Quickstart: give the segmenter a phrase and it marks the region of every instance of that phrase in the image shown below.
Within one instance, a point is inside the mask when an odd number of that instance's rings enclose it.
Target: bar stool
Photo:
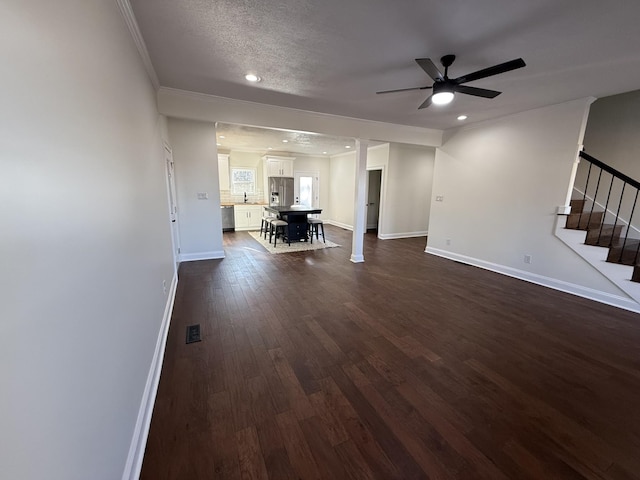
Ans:
[[[311,243],[313,243],[313,236],[315,232],[316,238],[319,240],[319,228],[321,228],[323,237],[323,242],[326,243],[323,222],[321,219],[313,218],[308,218],[307,220],[310,234]]]
[[[261,237],[264,231],[264,238],[266,239],[268,233],[270,229],[270,225],[272,221],[276,219],[276,217],[267,215],[266,215],[262,217],[260,231],[260,235]]]
[[[288,226],[288,222],[281,220],[273,220],[270,224],[270,230],[269,243],[271,243],[272,236],[275,234],[273,241],[274,249],[276,246],[278,233],[282,233],[284,239],[286,233],[286,229]],[[289,246],[290,244],[290,240],[288,235],[286,235]]]

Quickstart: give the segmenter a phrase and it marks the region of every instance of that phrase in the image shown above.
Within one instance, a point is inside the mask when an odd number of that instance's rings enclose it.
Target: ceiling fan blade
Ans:
[[[457,92],[465,94],[487,98],[494,98],[502,93],[494,90],[483,89],[469,86],[462,85],[458,85],[453,89]]]
[[[435,81],[440,80],[444,80],[444,77],[438,69],[431,59],[427,58],[414,59],[422,69]]]
[[[430,95],[418,108],[418,109],[422,109],[426,108],[430,106],[432,102],[432,99],[433,95]]]
[[[429,89],[433,87],[430,86],[426,86],[422,87],[416,87],[397,89],[392,90],[380,91],[376,92],[376,94],[382,94],[400,92],[404,91],[417,90]]]
[[[469,74],[456,78],[453,82],[460,84],[500,74],[526,66],[525,61],[521,58],[513,60],[501,64],[486,68]]]

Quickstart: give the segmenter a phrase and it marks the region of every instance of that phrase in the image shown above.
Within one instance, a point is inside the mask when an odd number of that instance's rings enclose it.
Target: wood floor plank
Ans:
[[[292,411],[288,411],[277,415],[276,417],[290,462],[299,478],[306,480],[317,480],[321,478],[318,467],[304,435],[301,429],[296,414]]]
[[[319,391],[309,396],[309,400],[313,406],[316,415],[323,426],[324,431],[331,446],[335,446],[348,440],[349,440],[349,435],[339,419],[331,408],[327,400],[327,394],[323,391]]]
[[[287,395],[289,402],[299,419],[307,418],[314,415],[313,409],[306,395],[296,374],[286,358],[280,349],[274,349],[269,351],[272,360],[281,382]]]
[[[305,419],[300,422],[300,427],[303,432],[311,452],[314,457],[320,477],[324,479],[331,478],[348,478],[342,460],[332,446],[329,440],[326,436],[324,426],[316,416]]]
[[[348,365],[342,368],[363,395],[390,428],[406,449],[429,477],[435,479],[448,479],[455,478],[454,474],[443,467],[435,456],[427,447],[422,440],[411,432],[411,427],[401,413],[390,405],[375,389],[366,377],[354,365]]]
[[[258,436],[262,452],[264,457],[264,462],[270,479],[296,480],[296,475],[291,464],[275,416],[258,424],[257,429]]]
[[[325,224],[327,237],[344,247],[277,255],[266,253],[246,232],[224,233],[225,259],[182,263],[166,348],[140,479],[147,480],[180,480],[257,478],[279,480],[307,478],[399,480],[433,478],[547,480],[640,480],[640,315],[424,253],[425,238],[379,240],[374,233],[365,235],[363,264],[349,262],[351,232]],[[201,325],[202,342],[185,345],[185,327],[196,323]]]
[[[264,462],[257,433],[255,427],[249,427],[236,433],[236,437],[238,448],[239,467],[242,480],[268,480],[268,475]]]

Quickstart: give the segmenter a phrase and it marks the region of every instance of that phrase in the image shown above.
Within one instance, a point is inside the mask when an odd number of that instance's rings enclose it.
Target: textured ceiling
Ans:
[[[231,150],[256,152],[263,154],[271,154],[276,155],[280,153],[303,155],[329,156],[355,150],[355,142],[353,138],[339,137],[333,137],[311,133],[286,130],[266,129],[246,126],[217,123],[216,127],[218,147],[218,152],[227,153]],[[379,143],[370,141],[368,145],[373,146]]]
[[[130,0],[161,86],[262,103],[399,124],[442,129],[458,126],[457,115],[465,113],[472,122],[588,96],[607,96],[640,88],[640,1],[622,0],[615,3],[591,0],[538,0],[534,2],[506,0],[461,1],[399,0]],[[522,56],[528,67],[468,84],[504,92],[493,100],[458,94],[452,105],[416,110],[428,94],[428,90],[376,95],[379,90],[430,85],[431,81],[413,60],[420,57],[438,58],[450,53],[458,56],[449,72],[452,78]],[[250,84],[243,79],[246,72],[255,72],[263,78],[259,84]]]

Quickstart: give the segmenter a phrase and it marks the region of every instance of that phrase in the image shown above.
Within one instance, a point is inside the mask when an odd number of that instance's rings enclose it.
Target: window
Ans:
[[[309,208],[313,208],[313,177],[307,176],[299,176],[299,203]]]
[[[256,170],[251,168],[231,168],[231,193],[237,195],[241,195],[245,193],[250,194],[256,194]]]

